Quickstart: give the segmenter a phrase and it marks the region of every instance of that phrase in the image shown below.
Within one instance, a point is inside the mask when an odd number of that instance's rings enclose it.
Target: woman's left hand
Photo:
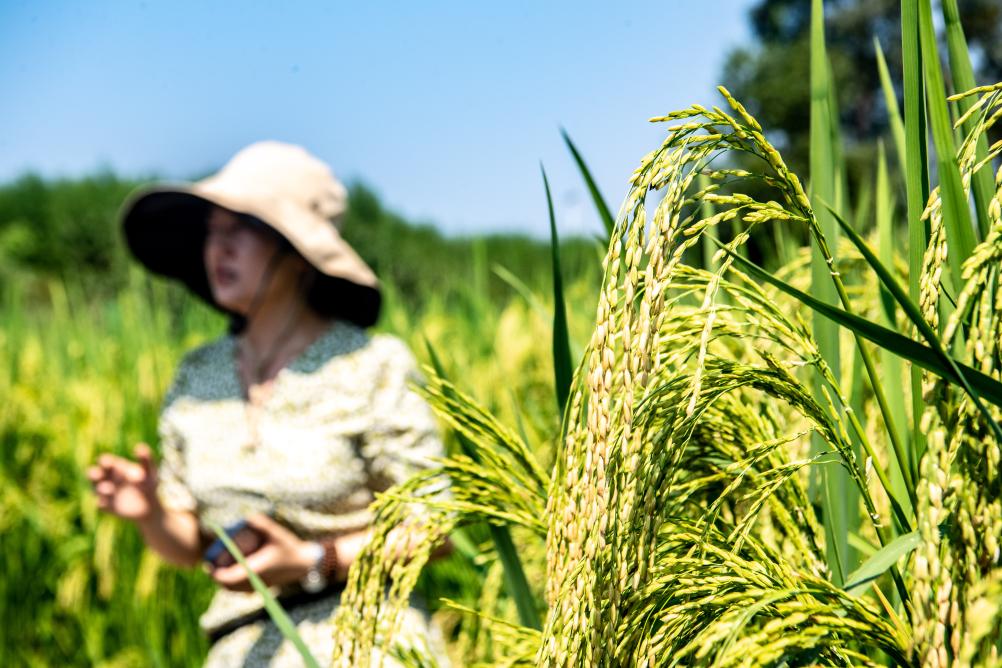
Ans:
[[[258,549],[246,556],[246,560],[251,569],[268,585],[280,585],[296,582],[303,578],[313,565],[308,542],[301,539],[285,527],[266,515],[257,514],[247,517],[247,525],[261,534],[262,544]],[[233,591],[249,591],[253,589],[244,567],[239,562],[229,566],[211,569],[209,574],[220,585]]]

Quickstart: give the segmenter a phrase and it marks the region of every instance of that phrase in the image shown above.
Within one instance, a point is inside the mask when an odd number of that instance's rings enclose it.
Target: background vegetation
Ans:
[[[761,0],[751,9],[749,17],[755,43],[732,50],[724,67],[721,81],[767,129],[767,134],[796,173],[808,174],[810,121],[809,88],[801,82],[809,80],[810,52],[810,2],[802,0]],[[888,109],[882,90],[873,38],[881,43],[891,72],[902,72],[900,4],[897,0],[831,0],[825,2],[827,51],[839,113],[837,119],[849,159],[850,179],[855,186],[861,178],[875,178],[876,138],[888,138],[893,111]],[[992,0],[958,0],[959,14],[979,82],[1002,81],[1002,6]],[[903,94],[902,82],[896,79],[896,90],[899,100]]]

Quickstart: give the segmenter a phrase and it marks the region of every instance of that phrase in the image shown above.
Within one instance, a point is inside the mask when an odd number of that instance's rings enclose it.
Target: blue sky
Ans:
[[[451,233],[508,230],[546,234],[546,211],[538,163],[546,167],[554,193],[560,229],[566,233],[597,231],[600,226],[558,131],[564,126],[582,151],[612,207],[617,209],[634,166],[664,135],[646,119],[695,102],[717,103],[715,89],[727,51],[750,40],[746,16],[752,0],[678,1],[619,6],[605,2],[287,2],[33,2],[4,0],[0,2],[0,86],[4,121],[0,126],[0,182],[32,169],[46,176],[76,176],[104,166],[126,175],[184,179],[206,174],[251,141],[268,138],[300,143],[329,163],[342,181],[364,180],[395,210]]]

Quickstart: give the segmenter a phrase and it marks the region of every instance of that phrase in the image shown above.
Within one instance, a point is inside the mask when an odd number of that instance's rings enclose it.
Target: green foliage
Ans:
[[[554,309],[552,347],[555,372],[555,386],[558,412],[562,414],[567,404],[568,394],[573,371],[567,327],[566,307],[563,292],[562,268],[559,251],[559,241],[550,188],[546,173],[542,170],[551,237]]]
[[[751,24],[755,43],[735,50],[729,55],[722,74],[722,81],[764,126],[795,172],[805,173],[808,164],[810,119],[808,89],[810,5],[809,0],[761,0],[751,9]],[[899,2],[892,0],[831,0],[826,3],[826,38],[838,101],[842,132],[846,139],[852,185],[866,177],[866,167],[873,164],[875,150],[872,141],[886,132],[889,122],[887,106],[883,104],[876,54],[870,40],[876,37],[887,50],[885,54],[892,72],[902,72]],[[1002,79],[1002,7],[993,0],[960,0],[959,8],[962,25],[979,67],[975,76],[982,84]]]
[[[0,284],[0,432],[0,560],[4,564],[0,581],[0,656],[4,665],[195,666],[207,647],[191,612],[207,605],[212,586],[205,574],[170,569],[143,549],[141,537],[133,528],[97,514],[84,471],[102,451],[130,454],[133,443],[144,440],[154,443],[160,400],[174,364],[199,333],[220,328],[220,320],[191,300],[180,313],[167,308],[176,292],[142,281],[112,299],[89,300],[78,285],[53,280],[45,283],[44,298],[27,299],[19,284]]]
[[[127,284],[130,261],[117,226],[117,215],[124,199],[139,183],[107,172],[75,179],[46,180],[30,174],[0,187],[0,280],[21,277],[20,285],[30,289],[49,278],[61,278],[87,286],[88,291],[108,297]],[[344,221],[344,235],[404,303],[415,308],[435,293],[445,300],[457,300],[470,308],[468,286],[476,280],[470,257],[478,246],[486,263],[502,265],[538,290],[548,289],[550,277],[541,269],[550,263],[550,245],[523,235],[491,235],[475,238],[446,238],[429,225],[416,225],[385,209],[373,191],[358,183],[351,188],[349,208]],[[594,245],[588,239],[566,239],[561,246],[563,265],[570,274],[596,276]],[[484,280],[491,300],[504,301],[515,295],[510,285],[490,274]],[[540,216],[539,233],[546,232],[546,221]]]
[[[244,567],[253,588],[263,599],[265,608],[272,620],[285,638],[295,646],[307,668],[319,668],[319,665],[297,631],[295,625],[268,587],[247,563],[244,555],[233,541],[219,525],[209,522],[208,527],[223,543],[228,551],[239,564]]]
[[[97,513],[84,471],[102,451],[130,455],[133,443],[144,440],[156,447],[156,422],[162,396],[182,352],[226,330],[223,319],[179,288],[131,269],[119,290],[99,291],[78,282],[24,272],[0,282],[0,510],[0,600],[18,603],[0,606],[0,664],[15,666],[199,666],[208,646],[197,625],[198,613],[206,607],[214,586],[203,573],[166,566],[143,547],[140,535],[127,524]],[[386,307],[378,329],[398,334],[419,354],[426,336],[441,352],[442,364],[493,413],[520,425],[533,444],[548,437],[557,418],[550,353],[552,293],[549,247],[541,244],[539,264],[520,267],[524,295],[506,284],[492,296],[490,278],[475,288],[471,281],[452,302],[425,279],[416,305],[407,304],[392,282],[385,281]],[[473,642],[485,631],[451,608],[442,608],[441,597],[475,608],[493,591],[504,610],[511,600],[504,592],[499,553],[492,546],[488,527],[466,526],[453,555],[430,564],[415,585],[458,647]],[[594,290],[592,279],[576,274],[564,283],[568,301],[585,307],[567,312],[572,344],[580,347]],[[553,459],[548,447],[538,455],[547,467]],[[455,433],[445,431],[447,445],[454,451]],[[523,537],[511,537],[522,558]],[[455,263],[470,273],[469,256]],[[471,253],[472,241],[452,248]],[[529,578],[538,582],[537,560]]]
[[[115,216],[123,200],[136,184],[106,172],[73,180],[46,181],[35,175],[28,174],[0,189],[0,267],[13,268],[76,279],[82,275],[100,274],[108,287],[114,288],[121,285],[124,278],[125,252],[115,225]]]

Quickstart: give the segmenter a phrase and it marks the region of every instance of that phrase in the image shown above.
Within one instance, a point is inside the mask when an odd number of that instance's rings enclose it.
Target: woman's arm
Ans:
[[[192,512],[164,508],[157,495],[157,468],[153,462],[150,447],[140,443],[135,450],[137,463],[108,453],[102,455],[95,466],[87,470],[97,497],[98,509],[136,523],[147,545],[169,562],[184,566],[194,566],[200,561],[203,545],[197,517]]]
[[[194,513],[187,511],[167,510],[158,503],[158,509],[144,520],[137,520],[136,524],[142,534],[147,545],[167,561],[180,566],[196,566],[200,561],[205,547],[198,520]]]

